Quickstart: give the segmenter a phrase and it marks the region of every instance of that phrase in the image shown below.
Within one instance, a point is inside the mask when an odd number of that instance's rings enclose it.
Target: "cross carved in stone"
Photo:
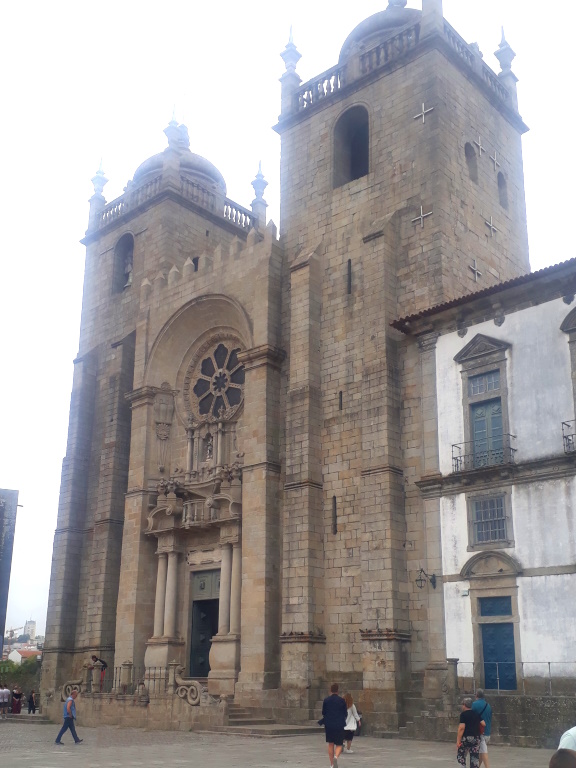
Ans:
[[[483,273],[478,270],[477,265],[476,259],[473,260],[473,265],[470,265],[469,268],[473,273],[474,275],[474,281],[477,283],[479,275],[481,278],[482,274]]]
[[[422,123],[425,123],[425,118],[426,114],[427,114],[434,110],[434,108],[431,108],[425,109],[425,105],[423,102],[421,112],[413,117],[413,119],[417,119],[421,117],[422,119]]]
[[[490,237],[494,237],[494,232],[498,232],[499,231],[493,224],[493,217],[491,216],[489,220],[485,220],[485,225],[489,228],[490,232]]]
[[[502,166],[501,165],[498,161],[497,157],[497,153],[495,149],[494,154],[494,156],[490,156],[490,160],[492,160],[494,165],[494,171],[496,171],[498,167]]]
[[[432,215],[433,211],[432,210],[429,212],[425,213],[423,212],[423,208],[424,207],[420,206],[420,215],[412,219],[412,223],[420,222],[420,225],[422,229],[424,225],[424,219],[429,216]]]
[[[486,152],[486,150],[482,144],[481,138],[479,135],[478,140],[479,141],[474,141],[474,144],[478,147],[480,158],[482,154],[482,152]]]

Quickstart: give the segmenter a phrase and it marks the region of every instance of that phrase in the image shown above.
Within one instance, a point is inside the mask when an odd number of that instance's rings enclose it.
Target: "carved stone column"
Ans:
[[[148,537],[157,538],[157,572],[154,608],[153,635],[147,640],[144,660],[146,668],[166,668],[171,661],[183,662],[185,643],[179,634],[178,615],[178,577],[180,549],[179,522],[182,512],[182,502],[171,489],[168,493],[159,493],[156,508],[149,513],[146,533]],[[163,520],[160,529],[155,528],[159,519]]]
[[[231,611],[231,601],[233,606],[239,601],[239,596],[234,593],[239,590],[237,583],[238,559],[235,554],[237,550],[239,538],[239,523],[232,523],[221,528],[221,550],[222,554],[220,581],[219,626],[218,634],[213,636],[210,652],[210,671],[208,677],[209,692],[214,695],[234,695],[236,683],[240,669],[240,634],[232,632],[232,621],[239,623],[239,612]]]
[[[218,635],[227,635],[230,630],[230,607],[231,585],[231,573],[232,549],[230,544],[223,544],[222,549],[222,558],[220,580],[219,612]]]
[[[235,635],[240,635],[241,627],[241,605],[242,559],[241,546],[240,542],[234,542],[232,550],[232,569],[231,592],[230,623],[230,634]]]
[[[177,596],[177,580],[178,558],[178,552],[172,551],[168,553],[168,560],[166,586],[166,594],[164,616],[164,636],[171,638],[175,637],[176,633],[176,618]]]
[[[156,588],[155,608],[154,619],[154,637],[161,637],[164,633],[164,618],[167,576],[167,554],[162,552],[158,556],[158,564]]]

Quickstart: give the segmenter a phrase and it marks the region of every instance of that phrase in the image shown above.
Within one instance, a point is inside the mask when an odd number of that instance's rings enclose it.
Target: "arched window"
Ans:
[[[497,177],[498,187],[499,201],[501,206],[506,209],[508,208],[508,202],[507,183],[505,178],[502,172],[499,172]]]
[[[478,183],[478,178],[477,159],[475,151],[473,147],[470,143],[465,143],[465,154],[466,162],[468,169],[469,177],[473,182]]]
[[[344,113],[337,122],[334,131],[334,175],[333,179],[334,189],[351,181],[367,175],[369,170],[369,118],[367,110],[361,106],[355,106]]]
[[[112,289],[113,293],[120,293],[132,285],[134,238],[130,233],[125,233],[119,240],[114,250],[114,258],[112,284]]]

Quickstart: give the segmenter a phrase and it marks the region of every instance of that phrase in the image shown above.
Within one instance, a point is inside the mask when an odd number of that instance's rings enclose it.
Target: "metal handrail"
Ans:
[[[452,464],[454,473],[500,465],[513,464],[516,450],[511,443],[517,436],[510,434],[505,434],[499,439],[500,445],[482,447],[482,442],[486,445],[487,441],[470,441],[452,445]]]
[[[566,662],[553,662],[549,661],[533,662],[466,662],[458,660],[457,665],[458,684],[461,693],[475,693],[477,688],[481,688],[511,695],[541,695],[576,696],[576,661]],[[509,688],[504,681],[509,679],[512,665],[516,682],[516,688]],[[487,687],[486,676],[487,672],[496,681],[496,685],[493,689]]]

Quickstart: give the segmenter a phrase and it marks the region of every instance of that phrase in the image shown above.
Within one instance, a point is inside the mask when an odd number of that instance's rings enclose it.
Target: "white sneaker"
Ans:
[[[352,754],[353,752],[354,751],[350,748],[351,749],[347,749],[346,751],[348,754]]]

